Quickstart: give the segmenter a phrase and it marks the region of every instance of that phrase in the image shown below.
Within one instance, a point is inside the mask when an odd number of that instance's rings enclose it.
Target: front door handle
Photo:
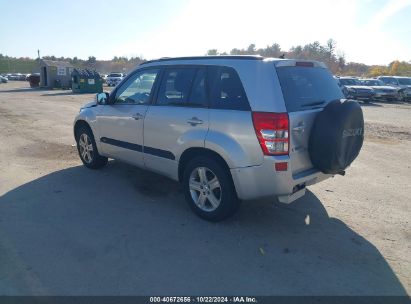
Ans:
[[[136,120],[139,120],[144,118],[144,115],[140,114],[141,113],[137,113],[133,115],[132,114],[132,118]]]
[[[189,124],[193,126],[201,124],[203,124],[203,120],[198,119],[197,117],[194,117],[190,119],[186,122]]]

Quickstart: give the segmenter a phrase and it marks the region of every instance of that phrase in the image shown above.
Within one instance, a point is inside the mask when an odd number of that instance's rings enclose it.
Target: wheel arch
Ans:
[[[80,119],[75,122],[73,130],[74,134],[74,137],[77,138],[77,134],[78,130],[82,127],[85,127],[89,129],[93,134],[93,131],[91,127],[87,121],[82,119]]]
[[[178,171],[178,181],[182,181],[185,168],[190,161],[191,160],[196,157],[201,156],[207,156],[214,159],[215,160],[225,169],[226,169],[230,176],[232,180],[232,178],[230,169],[226,161],[221,155],[214,151],[213,150],[201,147],[193,147],[185,150],[181,155],[179,160]]]

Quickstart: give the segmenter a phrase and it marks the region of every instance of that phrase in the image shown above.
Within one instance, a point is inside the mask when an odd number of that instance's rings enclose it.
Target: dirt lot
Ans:
[[[406,104],[373,104],[363,107],[366,120],[366,141],[362,152],[344,177],[339,176],[312,187],[305,197],[289,205],[284,205],[268,200],[244,203],[236,216],[222,223],[214,224],[202,221],[193,215],[184,201],[179,185],[162,177],[112,160],[104,170],[93,171],[83,168],[73,146],[72,121],[79,108],[93,95],[74,95],[67,91],[31,90],[25,82],[11,82],[0,87],[0,294],[13,295],[113,295],[152,294],[181,295],[191,294],[306,295],[402,295],[411,293],[411,169],[411,106]]]

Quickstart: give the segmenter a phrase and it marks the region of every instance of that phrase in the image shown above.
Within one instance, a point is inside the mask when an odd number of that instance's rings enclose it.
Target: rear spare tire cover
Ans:
[[[356,101],[348,100],[337,100],[329,103],[317,116],[311,131],[309,143],[309,152],[311,161],[314,166],[324,173],[329,174],[336,174],[340,173],[349,166],[358,155],[363,144],[364,136],[364,121],[361,107]]]

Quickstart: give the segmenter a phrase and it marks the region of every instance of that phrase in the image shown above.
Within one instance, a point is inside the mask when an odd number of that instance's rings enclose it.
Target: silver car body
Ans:
[[[399,88],[403,93],[406,99],[410,99],[411,97],[411,78],[409,77],[395,76],[381,76],[377,78],[386,84],[392,86]],[[407,84],[401,84],[404,82],[400,80],[405,80]]]
[[[180,180],[179,169],[181,157],[194,149],[209,150],[221,156],[228,166],[239,198],[246,200],[270,196],[278,196],[280,201],[288,203],[304,195],[305,187],[331,177],[316,170],[311,163],[308,151],[309,134],[315,118],[321,108],[289,113],[290,144],[289,155],[277,156],[264,156],[256,135],[250,111],[221,110],[206,108],[175,107],[154,105],[98,105],[95,101],[83,106],[75,120],[75,124],[81,121],[86,122],[92,129],[99,153],[104,156],[120,160],[161,174],[175,180]],[[268,112],[287,113],[287,111],[275,66],[295,64],[295,60],[279,59],[249,60],[204,58],[198,59],[156,61],[139,66],[136,70],[177,65],[222,65],[234,68],[242,81],[252,112]],[[288,171],[276,171],[275,164],[281,162],[288,162]],[[317,68],[326,68],[322,63],[313,62]],[[200,120],[202,124],[192,123],[193,120]],[[125,83],[126,78],[118,87]]]
[[[375,95],[374,98],[377,99],[397,99],[399,98],[399,94],[398,92],[399,88],[391,86],[385,85],[381,80],[375,79],[361,79],[361,81],[365,86],[369,86],[371,88],[375,91]]]

